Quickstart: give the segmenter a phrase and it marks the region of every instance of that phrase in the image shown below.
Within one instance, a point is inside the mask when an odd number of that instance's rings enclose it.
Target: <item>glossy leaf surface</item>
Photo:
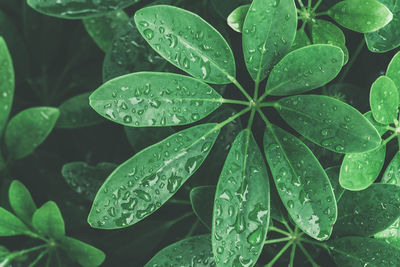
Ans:
[[[392,160],[391,160],[384,173],[381,181],[383,183],[391,184],[395,184],[400,185],[400,152],[399,152],[397,153],[396,153]]]
[[[65,228],[64,221],[62,217],[61,213],[56,203],[52,201],[48,201],[39,208],[34,214],[32,220],[33,227],[41,234],[51,238],[59,239],[65,235]]]
[[[190,200],[193,210],[198,218],[207,228],[211,230],[212,220],[213,201],[214,199],[216,188],[215,186],[200,186],[193,188],[190,192]]]
[[[1,207],[0,208],[0,236],[4,237],[5,236],[10,236],[21,235],[27,232],[29,232],[29,230],[25,225],[23,222],[10,212],[5,209]]]
[[[400,93],[400,56],[400,52],[397,52],[390,62],[387,69],[386,74],[388,77],[392,79],[396,86]],[[400,95],[400,94],[399,92],[399,97]]]
[[[374,120],[376,119],[374,119],[371,111],[369,111],[363,115],[367,118],[375,128],[378,132],[380,136],[381,136],[387,132],[388,130],[386,125],[382,124],[379,123]]]
[[[123,125],[140,127],[151,126],[163,126],[182,125],[195,122],[207,116],[222,104],[222,97],[210,86],[196,79],[181,75],[169,73],[142,72],[140,73],[134,73],[119,77],[107,82],[97,89],[90,97],[90,104],[96,112],[108,119]]]
[[[106,229],[120,228],[129,226],[145,218],[163,205],[201,165],[218,136],[219,130],[216,124],[203,124],[186,129],[171,136],[158,143],[143,150],[122,164],[109,176],[96,195],[88,220],[92,227]]]
[[[100,266],[105,259],[105,254],[100,250],[88,244],[76,239],[66,236],[59,240],[60,244],[70,258],[75,260],[81,264],[82,266],[87,267]]]
[[[34,202],[30,193],[26,187],[18,180],[14,180],[11,184],[9,190],[9,199],[10,205],[17,216],[27,224],[31,224],[32,220],[32,216],[37,209],[35,202]]]
[[[310,39],[307,35],[305,31],[301,29],[300,29],[298,30],[297,30],[294,41],[290,49],[290,51],[296,50],[305,46],[311,45],[311,43]]]
[[[254,266],[260,254],[263,247],[263,243],[266,237],[270,214],[270,197],[268,175],[267,170],[262,155],[252,134],[249,130],[244,130],[239,133],[234,142],[227,157],[218,182],[214,202],[212,232],[212,246],[217,266],[243,266],[243,261],[249,266]]]
[[[143,8],[137,11],[134,18],[139,31],[152,48],[171,63],[186,72],[195,77],[211,83],[220,84],[226,84],[231,82],[231,78],[236,76],[236,71],[235,63],[231,49],[219,32],[204,20],[197,15],[188,11],[172,6],[161,5]]]
[[[399,93],[397,88],[394,82],[387,76],[380,76],[372,85],[370,95],[370,104],[372,113],[375,120],[379,123],[388,125],[394,122],[397,117],[399,102]]]
[[[369,151],[378,147],[381,142],[381,138],[374,126],[359,112],[352,107],[336,99],[330,97],[317,95],[304,95],[288,97],[279,100],[277,108],[281,116],[288,124],[302,135],[311,141],[325,148],[338,153],[357,153]]]
[[[0,116],[0,136],[3,131],[4,127],[6,124],[10,113],[14,95],[14,88],[15,84],[14,77],[14,72],[12,60],[8,48],[4,39],[0,36],[0,71],[1,75],[0,80],[0,105],[1,109]]]
[[[342,51],[339,47],[325,44],[317,44],[300,48],[289,53],[273,68],[267,82],[266,89],[271,95],[284,96],[286,95],[297,94],[315,89],[326,84],[335,78],[340,71],[343,65],[344,55]]]
[[[241,6],[232,11],[228,17],[227,20],[228,25],[235,31],[241,33],[243,29],[243,26],[245,18],[249,9],[250,5],[244,5],[242,6]]]
[[[334,195],[335,193],[336,202],[338,202],[342,196],[345,190],[344,188],[340,186],[339,179],[340,170],[340,166],[335,166],[325,169],[325,171],[329,178],[333,189]]]

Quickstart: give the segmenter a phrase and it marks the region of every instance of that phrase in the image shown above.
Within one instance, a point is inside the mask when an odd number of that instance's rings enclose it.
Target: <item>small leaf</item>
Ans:
[[[400,204],[400,186],[387,184],[373,184],[365,190],[356,192],[346,191],[338,203],[338,218],[334,230],[337,235],[350,235],[371,236],[385,229],[394,223],[400,216],[400,209],[398,208]]]
[[[295,4],[293,0],[254,0],[251,5],[244,22],[242,40],[244,57],[247,69],[254,81],[261,81],[266,78],[270,70],[289,50],[294,40],[297,27],[297,14]]]
[[[362,33],[374,32],[385,26],[392,20],[393,16],[391,12],[386,6],[375,0],[344,0],[346,1],[341,1],[331,8],[328,12],[329,16],[342,26],[351,30],[356,31]]]
[[[249,9],[250,5],[248,4],[249,5],[244,5],[240,6],[231,12],[227,19],[227,24],[235,31],[241,33],[243,29],[243,26],[246,15]]]
[[[396,86],[399,91],[399,97],[400,95],[400,51],[398,52],[397,52],[390,62],[387,69],[386,75],[390,78],[392,79]]]
[[[29,232],[29,230],[25,225],[23,222],[10,212],[5,209],[1,207],[0,208],[0,236],[2,237],[7,236],[11,236],[22,235],[28,232]]]
[[[270,204],[269,183],[267,170],[262,155],[252,134],[249,130],[243,130],[237,136],[231,148],[226,160],[217,185],[214,202],[212,232],[212,244],[215,260],[218,266],[242,266],[241,262],[245,260],[248,265],[253,266],[256,262],[262,250],[266,236],[269,223],[270,213]]]
[[[219,16],[225,20],[234,9],[241,5],[247,4],[251,3],[252,0],[210,0],[212,6],[215,11]]]
[[[397,152],[393,158],[390,162],[385,171],[382,177],[382,178],[381,182],[383,183],[400,185],[400,152]]]
[[[109,176],[96,195],[88,220],[92,227],[106,229],[123,228],[131,225],[147,217],[164,204],[201,165],[212,147],[219,133],[219,126],[215,124],[202,124],[179,132],[141,151],[121,165]]]
[[[200,186],[193,188],[190,192],[190,201],[194,212],[198,218],[207,228],[211,230],[212,220],[213,201],[214,199],[216,188],[215,186]]]
[[[323,44],[317,44],[304,47],[293,51],[286,55],[272,70],[267,82],[266,89],[267,92],[272,95],[282,96],[306,92],[320,87],[328,83],[335,78],[340,71],[343,65],[343,52],[339,47]]]
[[[277,108],[279,113],[288,124],[302,135],[311,141],[325,148],[338,153],[357,153],[366,152],[377,148],[381,143],[381,138],[374,126],[358,111],[350,106],[336,99],[330,97],[317,95],[304,95],[288,97],[279,100]]]
[[[60,244],[70,258],[76,261],[85,267],[89,267],[100,266],[104,262],[105,258],[105,254],[100,250],[88,244],[76,239],[69,237],[65,236],[59,240]]]
[[[173,244],[159,251],[144,267],[165,266],[190,266],[193,264],[198,265],[204,267],[210,267],[215,266],[215,264],[211,247],[210,235],[201,235],[184,239]]]
[[[27,224],[31,224],[33,215],[37,209],[35,202],[34,202],[30,193],[26,187],[18,180],[14,180],[11,184],[9,190],[9,199],[10,205],[17,216]]]
[[[280,197],[290,216],[300,229],[312,237],[318,240],[326,240],[330,237],[337,215],[337,210],[335,196],[331,185],[327,175],[318,161],[306,145],[294,136],[274,125],[267,125],[264,137],[264,151]]]
[[[56,203],[52,201],[49,201],[44,204],[35,212],[33,216],[32,221],[33,226],[39,233],[52,238],[58,239],[62,238],[65,234],[65,227],[63,218],[61,213]]]
[[[59,116],[59,111],[57,108],[47,107],[34,107],[22,111],[13,117],[8,124],[5,133],[5,142],[10,159],[20,159],[32,153],[46,138],[52,130]]]
[[[334,195],[335,193],[336,202],[340,202],[339,201],[345,191],[345,189],[340,186],[339,180],[340,166],[334,166],[326,169],[325,170],[325,171],[328,176],[333,189]]]
[[[398,109],[399,103],[399,93],[397,88],[394,82],[387,76],[380,76],[372,85],[370,95],[370,104],[372,113],[375,120],[379,123],[387,125],[393,123],[397,118]]]
[[[11,109],[14,93],[15,82],[13,65],[10,53],[7,47],[5,40],[0,36],[0,73],[2,74],[0,80],[0,105],[1,109],[0,116],[0,137],[2,133],[5,125],[6,125]]]
[[[221,84],[231,83],[231,78],[236,76],[236,69],[233,54],[228,44],[218,31],[197,15],[188,11],[172,6],[161,5],[157,6],[152,6],[141,9],[135,13],[134,19],[139,31],[152,48],[168,61],[179,68],[193,76],[210,83]]]
[[[311,42],[304,29],[300,29],[296,31],[295,39],[290,49],[290,51],[292,51],[296,50],[305,46],[311,45]]]

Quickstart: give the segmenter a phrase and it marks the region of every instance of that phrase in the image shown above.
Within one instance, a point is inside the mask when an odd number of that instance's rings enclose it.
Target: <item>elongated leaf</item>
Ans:
[[[26,234],[24,233],[29,232],[29,230],[25,225],[23,222],[10,212],[5,209],[1,207],[0,208],[0,236],[4,237],[5,236],[12,236]]]
[[[210,237],[209,235],[201,235],[199,236],[191,237],[180,241],[168,246],[157,253],[144,267],[165,266],[189,266],[193,265],[193,263],[201,265],[203,267],[210,267],[215,266],[215,264],[212,252]]]
[[[217,138],[219,131],[217,124],[202,124],[179,132],[154,145],[143,150],[122,164],[109,176],[96,195],[88,220],[91,226],[97,228],[109,229],[126,227],[139,221],[151,214],[165,203],[200,166]]]
[[[333,256],[337,266],[350,267],[379,266],[396,266],[400,260],[400,250],[397,249],[381,241],[370,238],[349,236],[349,237],[334,239],[328,243],[329,249],[333,252]]]
[[[243,29],[243,26],[245,18],[249,9],[250,5],[242,5],[244,6],[240,6],[231,12],[227,19],[227,22],[230,27],[235,31],[241,33]]]
[[[329,178],[333,189],[334,195],[335,193],[336,202],[340,202],[339,201],[343,194],[345,190],[344,188],[340,186],[339,179],[340,170],[340,166],[333,166],[325,169],[325,171]]]
[[[241,262],[245,262],[249,266],[254,266],[260,254],[263,247],[263,243],[266,237],[270,214],[270,197],[268,175],[267,170],[260,151],[256,142],[252,134],[249,130],[243,130],[238,135],[235,140],[227,157],[217,185],[214,202],[212,232],[212,244],[215,260],[218,266],[242,266]]]
[[[199,186],[194,188],[190,192],[190,199],[193,210],[198,218],[207,228],[211,230],[212,224],[212,218],[213,202],[215,194],[216,188],[215,186]]]
[[[343,65],[343,52],[339,47],[323,44],[317,44],[304,47],[293,51],[286,55],[272,70],[265,89],[272,95],[282,96],[301,93],[315,89],[326,84],[335,78],[340,71]]]
[[[52,201],[48,201],[39,208],[34,214],[32,219],[33,227],[40,233],[49,237],[53,238],[58,239],[62,238],[65,234],[65,227],[63,218],[61,213],[56,203]]]
[[[387,76],[380,76],[372,85],[370,95],[370,104],[372,113],[374,118],[378,123],[385,124],[392,124],[397,117],[399,103],[399,93],[397,88],[394,82]]]
[[[355,109],[348,105],[336,99],[327,96],[311,95],[302,95],[283,98],[278,103],[277,108],[280,114],[287,123],[302,135],[311,141],[327,149],[340,153],[357,153],[369,151],[378,147],[381,142],[381,137],[373,125],[360,113]]]
[[[381,182],[389,184],[393,184],[400,185],[400,152],[396,153],[392,160],[391,160],[384,173],[382,177],[382,178]]]
[[[14,72],[13,65],[10,53],[4,40],[1,36],[0,38],[0,71],[1,75],[0,82],[0,110],[1,108],[0,117],[0,136],[2,133],[5,125],[6,125],[11,109],[14,93],[15,80],[14,79]]]
[[[365,190],[356,192],[346,191],[338,203],[338,218],[334,230],[338,235],[350,235],[370,236],[379,232],[387,228],[395,222],[399,218],[400,214],[399,206],[400,204],[400,186],[388,184],[373,184]]]
[[[149,44],[162,56],[174,65],[193,76],[201,79],[207,82],[218,84],[225,84],[230,83],[232,78],[236,76],[236,69],[233,54],[227,43],[217,30],[197,15],[188,11],[172,6],[159,5],[144,8],[137,11],[134,18],[139,31]]]
[[[244,56],[247,69],[254,81],[261,81],[265,79],[271,69],[289,50],[294,40],[297,27],[297,16],[296,7],[293,0],[282,0],[278,1],[272,0],[254,0],[251,5],[244,22],[242,39]]]
[[[75,260],[85,267],[92,267],[101,265],[105,259],[105,254],[100,250],[88,244],[76,239],[66,236],[59,240],[62,247],[70,258]]]
[[[400,51],[398,52],[397,52],[390,62],[387,69],[386,75],[390,78],[392,79],[396,86],[399,91],[400,92]],[[399,97],[400,95],[400,94],[399,92]]]
[[[329,16],[333,18],[336,22],[345,27],[351,30],[363,33],[374,32],[385,26],[392,20],[393,16],[391,12],[386,6],[379,2],[375,0],[344,0],[346,1],[341,1],[331,8],[328,12]]]
[[[27,0],[28,5],[37,11],[46,15],[67,19],[80,19],[89,17],[93,16],[97,16],[112,11],[125,8],[136,3],[141,0],[112,0],[102,1],[80,0],[49,0],[45,1],[41,0]]]
[[[307,46],[311,44],[311,42],[309,38],[304,30],[305,29],[299,29],[296,33],[294,41],[290,49],[290,51],[296,50],[305,46]]]
[[[294,136],[274,125],[267,125],[264,137],[264,149],[267,160],[281,199],[289,214],[293,220],[299,227],[303,231],[312,237],[318,240],[325,240],[329,238],[332,232],[332,229],[337,217],[337,210],[335,196],[331,185],[327,175],[318,161],[306,145]]]
[[[52,130],[59,116],[59,109],[48,107],[34,107],[22,111],[13,117],[7,126],[5,133],[5,142],[7,149],[10,158],[15,159],[23,158],[31,153],[45,140]]]
[[[26,187],[22,183],[15,179],[11,184],[9,190],[9,199],[10,205],[17,216],[27,224],[31,224],[33,215],[37,209],[35,202],[34,202],[30,193]]]

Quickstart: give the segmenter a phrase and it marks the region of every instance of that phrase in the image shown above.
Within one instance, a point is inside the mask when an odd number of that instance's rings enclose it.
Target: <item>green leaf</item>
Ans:
[[[339,47],[323,44],[317,44],[300,48],[289,53],[273,68],[267,82],[266,89],[267,92],[272,95],[281,96],[303,93],[320,87],[328,83],[335,78],[340,71],[343,65],[343,52]]]
[[[5,133],[5,142],[9,157],[13,159],[20,159],[32,153],[46,138],[52,130],[59,116],[59,111],[57,108],[47,107],[35,107],[33,108],[25,109],[13,117],[8,124]]]
[[[297,27],[297,14],[295,4],[293,0],[254,0],[251,5],[244,22],[242,39],[243,51],[247,69],[254,81],[261,81],[266,78],[270,70],[289,50],[294,40]]]
[[[393,158],[390,162],[385,171],[382,177],[382,178],[381,182],[383,183],[400,185],[400,152],[397,152]]]
[[[235,31],[241,33],[243,29],[243,26],[245,18],[249,9],[250,5],[248,4],[249,5],[244,5],[240,6],[231,12],[227,19],[227,22],[230,27]]]
[[[236,69],[233,54],[228,44],[218,31],[197,15],[188,11],[172,6],[160,5],[158,6],[152,6],[141,9],[135,13],[134,19],[139,31],[154,50],[171,63],[186,72],[195,77],[211,83],[220,84],[224,84],[231,83],[231,81],[236,74]]]
[[[10,212],[5,209],[1,207],[0,208],[0,237],[9,236],[22,235],[28,232],[29,232],[29,230],[25,225],[23,222]]]
[[[374,235],[374,238],[384,241],[392,246],[397,247],[395,248],[400,249],[400,219],[399,217],[391,226],[384,230]]]
[[[378,53],[382,53],[387,52],[400,46],[400,0],[378,0],[383,4],[393,13],[393,18],[391,22],[384,27],[374,32],[365,34],[365,38],[368,49],[373,52]]]
[[[262,250],[266,236],[269,223],[270,211],[270,198],[268,174],[262,155],[254,138],[250,130],[243,130],[237,136],[231,148],[226,160],[217,185],[214,202],[212,232],[212,243],[215,260],[218,266],[242,266],[241,262],[245,261],[249,266],[253,266],[256,262]]]
[[[332,18],[338,23],[342,26],[351,30],[356,31],[362,33],[374,32],[385,26],[392,20],[393,16],[391,12],[386,6],[375,0],[344,0],[346,1],[341,1],[334,6],[328,11],[328,15]]]
[[[333,252],[333,256],[337,266],[349,266],[353,267],[376,266],[396,266],[400,261],[400,250],[397,249],[381,241],[370,238],[350,236],[348,237],[340,238],[332,240],[328,244],[329,249]]]
[[[132,148],[135,153],[166,138],[171,135],[175,133],[173,127],[149,127],[143,128],[131,127],[125,126],[124,128],[127,139]]]
[[[372,113],[375,120],[379,123],[387,125],[393,123],[397,118],[398,109],[399,103],[399,93],[397,88],[394,82],[387,76],[380,76],[372,85],[370,95],[370,104]]]
[[[212,218],[213,202],[215,194],[216,188],[215,186],[199,186],[194,188],[190,192],[190,201],[194,212],[198,218],[207,228],[211,230],[212,222]]]
[[[222,97],[210,86],[196,79],[181,75],[169,73],[141,72],[126,75],[119,77],[107,82],[97,89],[90,97],[90,104],[95,111],[106,118],[115,122],[128,126],[142,127],[151,126],[172,126],[189,124],[197,121],[207,116],[219,107],[223,101]]]
[[[39,233],[52,238],[59,239],[65,236],[65,227],[63,218],[61,213],[56,203],[52,201],[49,201],[44,204],[35,212],[33,216],[32,221],[33,226]]]
[[[126,26],[129,22],[129,18],[127,14],[122,10],[117,10],[112,12],[104,14],[103,16],[98,16],[90,18],[84,19],[83,23],[87,31],[92,38],[102,51],[106,52],[112,47],[112,43],[113,39],[121,29],[121,28]]]
[[[375,119],[374,119],[371,111],[369,111],[363,115],[368,119],[378,132],[380,136],[381,136],[387,132],[388,130],[386,126],[386,125],[381,124],[375,121]]]
[[[325,169],[325,171],[329,178],[333,189],[334,195],[335,193],[336,202],[340,202],[339,201],[345,191],[345,189],[341,187],[339,182],[340,166],[333,166]]]
[[[101,1],[81,0],[77,1],[75,0],[27,0],[29,6],[37,11],[46,15],[67,19],[81,19],[107,13],[113,11],[125,8],[136,3],[141,0],[113,0]]]
[[[65,236],[59,240],[60,244],[70,258],[76,261],[82,265],[82,266],[87,267],[100,266],[104,262],[105,258],[105,254],[100,250],[88,244],[76,239],[69,237]]]
[[[305,29],[299,29],[296,33],[294,41],[290,49],[290,51],[296,50],[305,46],[311,45],[311,42],[309,38],[304,30]]]
[[[0,39],[0,73],[2,74],[0,80],[0,106],[2,110],[0,114],[0,137],[6,124],[11,110],[14,93],[15,82],[13,65],[11,57],[5,41],[1,36]]]
[[[400,51],[398,52],[397,52],[390,62],[387,69],[386,74],[388,77],[392,79],[396,86],[399,91],[399,97],[400,95]]]
[[[400,204],[400,186],[388,184],[373,184],[365,190],[356,192],[346,191],[338,203],[338,218],[334,230],[337,235],[350,235],[371,236],[385,229],[394,223],[400,216],[400,209],[398,208]]]
[[[327,240],[331,235],[333,226],[337,217],[337,210],[335,196],[329,178],[316,158],[304,143],[294,136],[274,125],[267,125],[264,137],[264,149],[266,157],[280,197],[290,216],[300,229],[312,237],[318,240]]]
[[[210,267],[215,266],[215,264],[211,247],[210,235],[201,235],[184,239],[173,244],[159,251],[144,267],[165,266],[190,266],[193,264],[198,265],[204,267]]]
[[[349,55],[348,50],[345,44],[346,43],[345,36],[342,30],[332,23],[328,21],[322,20],[316,20],[316,23],[312,24],[311,32],[314,45],[315,44],[329,44],[337,46],[341,48],[344,54],[344,64],[348,63]]]
[[[88,220],[92,227],[106,229],[123,228],[138,222],[154,212],[164,204],[201,165],[214,143],[219,133],[219,126],[215,124],[202,124],[179,132],[141,151],[121,165],[109,176],[96,195]]]
[[[17,216],[27,224],[32,224],[32,217],[36,210],[37,210],[37,206],[33,200],[31,195],[27,188],[18,180],[14,180],[11,184],[9,190],[9,199],[10,205]]]
[[[375,128],[360,112],[348,105],[336,99],[330,97],[318,95],[303,95],[283,98],[278,101],[277,106],[278,111],[282,117],[288,124],[302,135],[311,141],[325,148],[338,153],[359,153],[369,151],[378,147],[381,143],[381,137]]]
[[[247,4],[251,3],[252,0],[212,0],[210,1],[213,8],[218,15],[225,20],[234,9],[241,5]]]
[[[72,129],[90,126],[96,125],[101,123],[104,121],[103,118],[93,111],[89,104],[89,97],[91,93],[87,91],[87,93],[80,94],[68,99],[62,103],[59,107],[60,112],[60,116],[56,124],[56,128],[63,128]]]

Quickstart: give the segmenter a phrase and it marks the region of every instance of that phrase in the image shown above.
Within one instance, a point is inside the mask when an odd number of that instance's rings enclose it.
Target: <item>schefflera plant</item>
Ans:
[[[263,145],[265,157],[272,174],[278,193],[292,220],[305,233],[318,241],[328,240],[337,217],[336,199],[329,178],[314,155],[300,139],[276,125],[272,124],[264,113],[264,108],[275,108],[286,123],[307,139],[329,150],[339,153],[359,153],[373,150],[381,144],[381,138],[374,126],[360,113],[349,105],[330,97],[300,94],[320,87],[332,81],[340,71],[344,63],[344,55],[341,48],[327,44],[309,45],[288,53],[295,38],[297,27],[297,14],[294,0],[254,0],[246,15],[243,27],[242,43],[246,67],[255,84],[253,96],[237,81],[235,60],[231,49],[222,36],[211,25],[195,14],[173,6],[161,5],[146,7],[136,12],[134,19],[139,31],[152,48],[171,63],[193,77],[173,73],[141,72],[124,75],[106,82],[90,96],[90,104],[94,110],[106,118],[122,125],[134,127],[148,127],[179,126],[197,122],[216,110],[223,104],[242,105],[243,109],[222,122],[201,124],[183,130],[141,151],[115,169],[106,180],[96,195],[88,220],[92,227],[104,229],[114,229],[130,226],[150,215],[163,205],[201,165],[212,147],[221,128],[249,112],[247,127],[239,133],[233,143],[224,165],[216,189],[211,230],[212,251],[217,266],[254,266],[262,250],[270,220],[270,188],[267,167],[259,147],[251,131],[256,114],[260,115],[266,126]],[[247,100],[225,99],[208,84],[234,84]],[[261,82],[268,77],[264,91],[260,92]],[[267,96],[281,96],[278,100],[266,101]],[[297,241],[291,240],[285,248]]]

